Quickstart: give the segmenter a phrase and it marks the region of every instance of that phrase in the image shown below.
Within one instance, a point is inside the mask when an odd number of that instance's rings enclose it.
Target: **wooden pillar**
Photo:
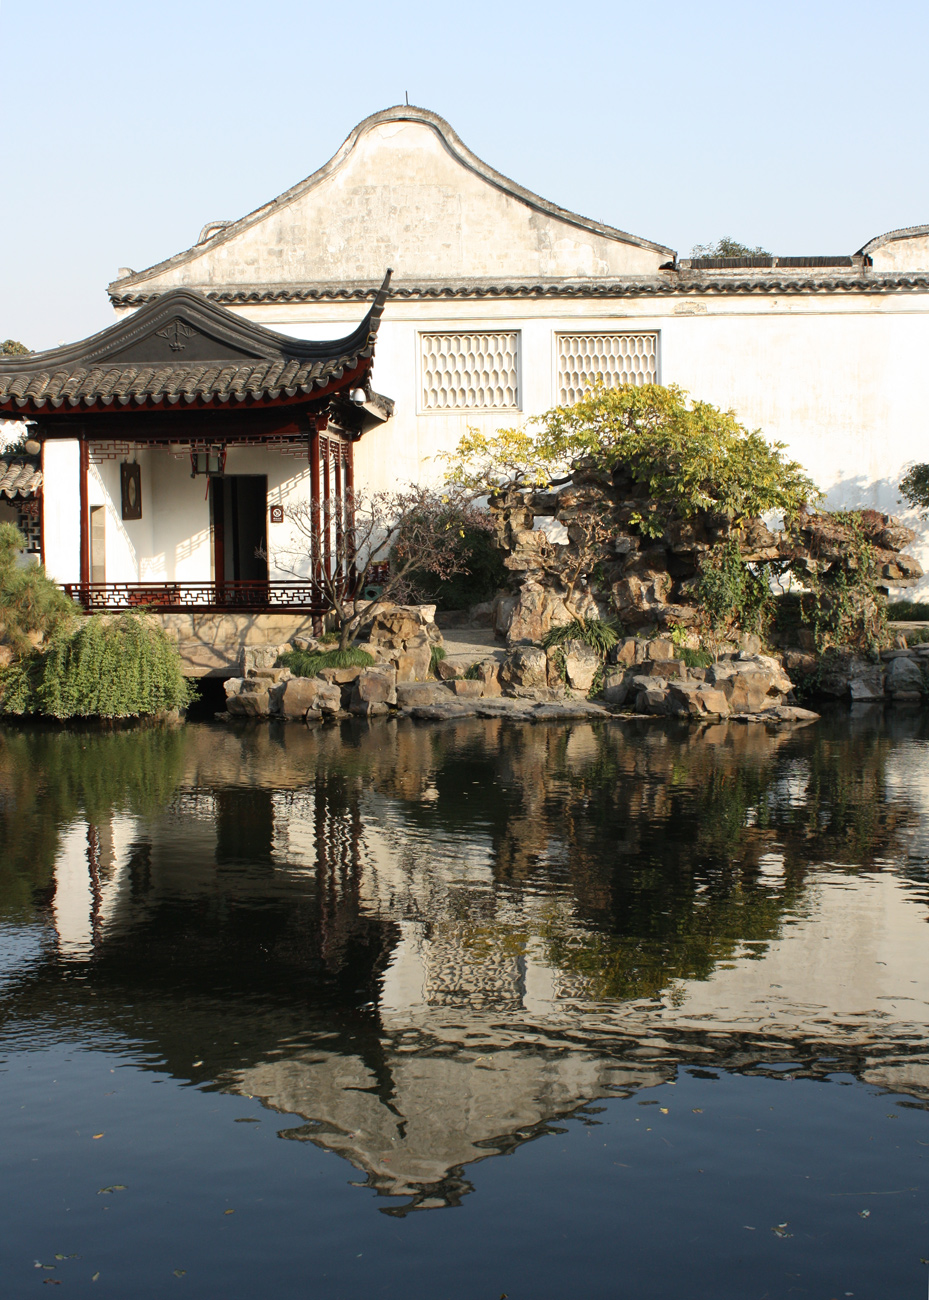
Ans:
[[[309,454],[311,485],[311,574],[314,582],[319,582],[320,576],[319,564],[321,533],[320,525],[321,517],[320,484],[320,436],[317,424],[311,416],[311,432],[309,442]]]
[[[342,459],[344,452],[344,442],[340,439],[331,444],[335,448],[334,463],[335,493],[335,564],[340,582],[347,576],[344,549],[344,507],[343,490]]]
[[[91,575],[90,560],[90,525],[89,502],[89,447],[85,437],[81,436],[79,445],[80,449],[79,490],[80,514],[80,586],[85,587],[89,584]]]
[[[345,463],[345,510],[344,525],[348,539],[346,548],[347,568],[349,580],[354,589],[357,576],[355,566],[354,529],[355,516],[354,511],[354,477],[353,442],[350,437],[344,445]]]
[[[323,534],[323,561],[327,578],[332,579],[331,532],[331,499],[330,476],[331,442],[330,438],[325,438],[321,440],[323,452],[323,508],[321,514],[321,522]]]

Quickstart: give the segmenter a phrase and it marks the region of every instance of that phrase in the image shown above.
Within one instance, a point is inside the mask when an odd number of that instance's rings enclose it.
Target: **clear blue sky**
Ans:
[[[161,0],[156,5],[107,0],[1,0],[0,19],[2,126],[0,133],[0,333],[39,349],[81,337],[113,321],[104,288],[122,265],[140,269],[191,245],[208,219],[236,219],[309,174],[328,159],[358,120],[405,97],[446,117],[468,145],[491,165],[557,203],[688,253],[692,245],[727,234],[783,254],[846,253],[891,228],[929,222],[929,169],[927,163],[929,4],[923,3],[665,3],[463,2],[316,3],[291,0]]]

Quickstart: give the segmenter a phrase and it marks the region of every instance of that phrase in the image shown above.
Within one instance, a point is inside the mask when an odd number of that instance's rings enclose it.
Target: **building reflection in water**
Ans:
[[[645,724],[535,728],[472,720],[440,728],[388,722],[329,730],[191,727],[175,732],[53,737],[14,733],[0,738],[0,812],[6,831],[5,918],[44,915],[54,929],[54,948],[8,978],[3,1008],[15,1018],[42,1017],[71,1035],[127,1037],[179,1077],[257,1097],[282,1116],[281,1137],[315,1143],[350,1160],[362,1183],[399,1200],[388,1212],[456,1203],[469,1188],[468,1165],[537,1137],[554,1122],[597,1100],[668,1081],[683,1062],[762,1072],[822,1075],[845,1069],[874,1084],[929,1100],[929,947],[926,943],[929,768],[919,720],[851,725],[844,719],[790,735],[737,725],[695,731]]]

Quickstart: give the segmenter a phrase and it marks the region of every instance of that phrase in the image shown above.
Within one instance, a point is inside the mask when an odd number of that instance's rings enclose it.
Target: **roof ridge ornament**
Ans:
[[[158,336],[166,339],[171,350],[176,352],[183,351],[188,340],[197,336],[197,331],[184,323],[180,318],[176,318],[168,327],[157,331]]]

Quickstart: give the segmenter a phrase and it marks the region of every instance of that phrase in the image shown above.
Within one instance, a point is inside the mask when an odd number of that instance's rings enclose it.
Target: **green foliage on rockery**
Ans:
[[[47,577],[42,566],[21,564],[21,555],[26,543],[21,533],[13,524],[4,523],[0,525],[0,644],[7,646],[16,657],[31,652],[34,641],[53,635],[77,618],[77,612],[73,603],[55,583]]]
[[[51,638],[44,650],[21,658],[0,674],[0,712],[10,715],[37,715],[61,719],[77,717],[118,718],[155,715],[185,708],[195,694],[182,673],[177,648],[157,622],[129,613],[114,617],[99,615],[84,619],[76,631],[64,630]]]
[[[631,498],[648,500],[650,508],[636,512],[629,520],[643,535],[658,539],[672,521],[691,519],[701,513],[716,514],[733,523],[776,511],[789,519],[821,494],[799,464],[784,457],[784,446],[742,426],[733,413],[691,398],[678,386],[645,385],[595,386],[586,397],[570,406],[557,407],[519,428],[485,435],[471,428],[454,453],[444,456],[451,481],[474,492],[492,492],[502,487],[544,487],[568,479],[582,463],[610,472]]]

